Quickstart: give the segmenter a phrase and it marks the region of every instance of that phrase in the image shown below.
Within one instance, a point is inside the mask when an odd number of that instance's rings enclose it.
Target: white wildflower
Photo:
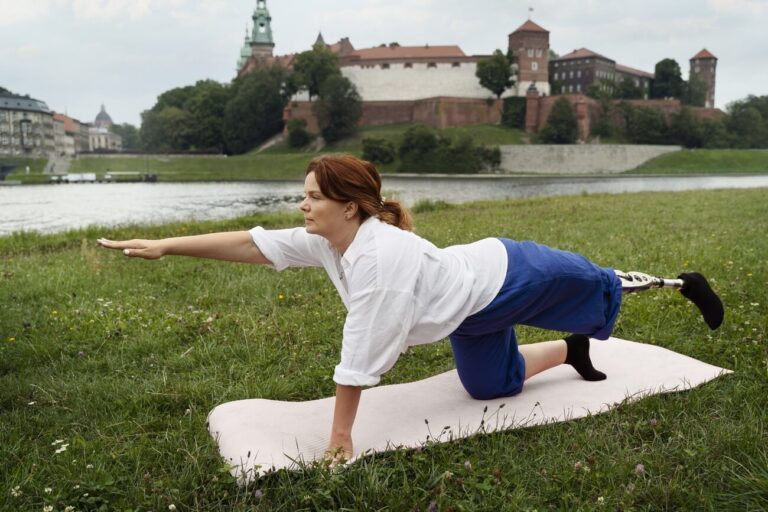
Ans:
[[[57,454],[61,453],[65,451],[66,451],[69,445],[70,444],[63,444],[54,452]]]
[[[175,504],[170,504],[168,507],[169,510],[171,511],[175,511],[176,509],[176,508]]]
[[[20,497],[23,493],[20,488],[20,486],[15,486],[11,491],[11,495],[14,497]]]
[[[48,487],[47,486],[44,490],[45,494],[51,494],[53,490],[52,488]]]
[[[60,439],[58,439],[54,441],[50,444],[53,446],[60,444],[64,442],[64,440]]]
[[[53,506],[51,505],[47,505],[43,507],[43,512],[53,512]]]
[[[94,466],[91,464],[87,464],[86,467],[86,469],[93,469]]]

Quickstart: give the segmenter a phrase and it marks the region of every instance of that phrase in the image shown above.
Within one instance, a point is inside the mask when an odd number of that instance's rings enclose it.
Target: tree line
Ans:
[[[768,148],[768,96],[757,96],[751,95],[746,98],[730,103],[723,114],[701,119],[690,107],[684,106],[678,111],[667,116],[660,110],[654,107],[638,106],[622,101],[600,100],[601,110],[599,120],[592,128],[592,136],[623,138],[632,143],[643,144],[673,144],[691,148],[722,148],[761,149]],[[555,102],[545,125],[537,135],[537,141],[544,143],[575,143],[579,135],[575,108],[564,96]]]
[[[362,112],[360,97],[351,81],[342,76],[337,57],[324,44],[317,44],[310,50],[299,54],[295,59],[291,71],[277,65],[260,67],[226,84],[210,80],[202,80],[192,85],[171,89],[159,95],[154,106],[142,113],[141,129],[128,125],[114,125],[113,130],[124,137],[123,146],[128,149],[162,152],[210,152],[236,154],[247,152],[281,131],[283,127],[283,110],[297,92],[306,91],[318,120],[321,132],[327,142],[333,142],[352,133]]]

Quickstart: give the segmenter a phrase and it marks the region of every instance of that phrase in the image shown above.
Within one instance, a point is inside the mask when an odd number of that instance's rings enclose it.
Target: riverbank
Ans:
[[[223,155],[189,156],[171,156],[163,155],[131,156],[111,155],[104,157],[97,155],[85,155],[72,161],[69,173],[95,173],[100,180],[106,173],[130,173],[116,179],[132,180],[131,176],[153,174],[162,182],[255,181],[269,179],[302,179],[308,162],[320,153],[345,152],[362,156],[362,138],[369,137],[390,140],[397,147],[402,136],[411,124],[363,128],[358,135],[322,149],[319,153],[292,149],[283,141],[263,151],[228,157]],[[628,172],[641,174],[768,173],[768,150],[683,150],[656,158]],[[478,125],[441,130],[441,134],[450,137],[470,136],[479,144],[495,146],[502,145],[521,145],[524,139],[523,131],[496,125]],[[22,172],[24,165],[7,179],[18,180],[25,184],[49,183],[50,177],[42,173],[45,161],[31,161],[31,174],[27,175]],[[398,159],[391,163],[379,166],[381,173],[397,173],[400,164]]]
[[[152,262],[132,260],[95,247],[95,238],[163,237],[264,226],[274,228],[298,225],[297,214],[256,215],[224,221],[77,231],[48,236],[27,233],[0,239],[0,334],[0,454],[7,467],[0,475],[0,510],[39,510],[43,508],[112,509],[197,510],[426,509],[433,500],[439,509],[582,509],[759,510],[768,501],[768,448],[764,443],[768,318],[765,287],[768,282],[768,243],[763,230],[768,213],[768,189],[577,196],[454,205],[436,203],[416,209],[417,232],[441,246],[494,236],[530,239],[582,253],[601,264],[668,275],[695,269],[707,274],[727,305],[726,321],[719,331],[710,333],[693,307],[672,290],[627,297],[615,336],[656,344],[731,370],[735,373],[685,393],[650,397],[592,418],[472,438],[415,452],[370,456],[336,473],[311,467],[294,474],[278,473],[242,490],[231,480],[205,427],[206,414],[218,403],[245,398],[309,400],[333,394],[332,370],[338,359],[343,307],[321,270],[276,272],[266,268],[179,258]],[[453,367],[449,344],[444,342],[411,349],[384,378],[383,385],[420,379]],[[518,334],[524,342],[552,339],[553,333],[522,327]]]

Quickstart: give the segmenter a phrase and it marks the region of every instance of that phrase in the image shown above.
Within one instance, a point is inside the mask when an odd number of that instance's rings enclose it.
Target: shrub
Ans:
[[[477,173],[483,170],[497,168],[501,159],[499,148],[487,148],[475,145],[470,137],[462,137],[456,140],[441,136],[434,131],[424,126],[416,126],[409,129],[405,134],[399,150],[401,160],[400,171],[405,172],[444,173]]]
[[[396,152],[395,147],[393,142],[385,139],[369,138],[363,138],[362,142],[363,154],[363,159],[376,163],[385,164],[391,163],[395,160]]]
[[[555,102],[545,125],[540,131],[537,138],[541,143],[564,144],[573,144],[578,138],[578,124],[575,110],[573,106],[567,98],[561,97]]]
[[[511,128],[525,128],[526,106],[526,98],[522,97],[508,97],[503,100],[503,106],[501,122],[502,125]]]
[[[310,142],[311,138],[310,134],[307,132],[306,128],[307,122],[303,119],[292,119],[287,123],[288,135],[288,145],[292,148],[301,148],[306,146]]]

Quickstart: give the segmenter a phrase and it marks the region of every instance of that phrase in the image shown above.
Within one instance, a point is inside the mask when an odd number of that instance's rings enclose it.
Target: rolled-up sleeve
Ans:
[[[379,383],[381,375],[391,368],[405,348],[405,342],[413,320],[414,310],[414,298],[412,292],[382,289],[373,289],[353,295],[344,328],[340,363],[336,366],[333,379],[337,384],[355,386],[373,386]]]
[[[321,237],[307,233],[305,228],[297,228],[277,230],[266,230],[261,227],[255,227],[249,231],[254,242],[262,253],[271,263],[276,270],[281,271],[289,267],[315,267],[322,266],[321,252],[327,249],[327,242]]]

